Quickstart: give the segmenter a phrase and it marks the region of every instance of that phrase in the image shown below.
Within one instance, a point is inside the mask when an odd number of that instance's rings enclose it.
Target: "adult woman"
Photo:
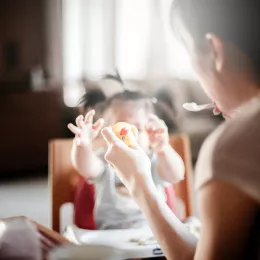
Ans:
[[[250,0],[175,0],[171,13],[174,29],[178,29],[180,37],[185,44],[192,61],[193,67],[204,90],[226,117],[231,117],[225,124],[221,125],[206,141],[202,149],[197,166],[197,191],[202,228],[201,238],[198,243],[157,196],[155,189],[150,180],[150,162],[139,147],[128,148],[118,140],[109,128],[103,129],[103,135],[110,145],[106,157],[109,163],[113,165],[146,216],[155,235],[168,259],[260,259],[260,213],[260,156],[260,84],[258,75],[260,68],[260,35],[258,28],[260,21],[260,1]]]

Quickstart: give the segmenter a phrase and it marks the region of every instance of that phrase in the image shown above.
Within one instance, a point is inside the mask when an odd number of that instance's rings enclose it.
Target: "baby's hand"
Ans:
[[[168,129],[164,121],[158,118],[156,115],[152,114],[149,116],[149,120],[146,129],[149,136],[150,144],[152,149],[157,153],[161,152],[169,143],[169,140]]]
[[[92,110],[86,114],[85,118],[81,115],[76,118],[76,126],[70,123],[68,126],[71,132],[75,134],[75,140],[77,145],[83,147],[87,147],[91,145],[92,145],[92,141],[97,137],[104,124],[104,119],[100,118],[93,125],[93,117],[96,111]]]

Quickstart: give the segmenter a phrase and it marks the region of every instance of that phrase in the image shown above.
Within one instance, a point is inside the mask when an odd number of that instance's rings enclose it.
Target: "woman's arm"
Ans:
[[[197,239],[173,213],[166,204],[158,195],[157,190],[151,182],[150,185],[145,185],[141,187],[133,192],[133,196],[143,212],[154,234],[156,239],[160,245],[165,255],[168,260],[176,259],[180,260],[185,259],[193,259],[196,249]]]
[[[201,238],[196,249],[196,239],[188,231],[185,227],[169,209],[162,200],[158,199],[156,189],[146,186],[133,193],[135,199],[141,208],[147,219],[157,240],[161,246],[168,260],[178,259],[215,260],[245,259],[245,250],[249,236],[256,213],[257,205],[253,200],[236,188],[228,184],[218,181],[212,181],[199,191],[199,207],[201,214],[202,227]]]
[[[201,238],[198,244],[198,246],[195,259],[202,260],[215,260],[246,259],[245,252],[250,232],[254,223],[257,209],[257,203],[247,195],[233,185],[220,181],[215,180],[210,182],[199,190],[198,195],[199,209],[202,223]]]
[[[163,250],[168,260],[173,259],[192,259],[195,251],[197,240],[170,210],[164,201],[160,197],[151,176],[151,163],[145,152],[138,146],[130,148],[125,145],[121,140],[117,138],[110,128],[106,128],[101,132],[109,145],[105,158],[116,171],[120,178],[128,189],[130,193],[139,205],[145,215],[156,238]]]
[[[168,260],[190,259],[203,260],[210,260],[243,259],[247,240],[255,217],[257,205],[252,199],[234,187],[219,181],[211,181],[200,189],[199,194],[199,206],[201,214],[202,226],[201,238],[196,249],[196,239],[175,216],[169,209],[164,201],[158,198],[157,191],[152,181],[149,160],[143,150],[139,146],[129,148],[113,134],[112,130],[106,128],[102,132],[109,145],[105,158],[114,168],[140,207],[146,217],[153,232],[165,255]]]
[[[132,194],[145,215],[156,238],[163,250],[168,260],[183,259],[192,260],[190,259],[203,260],[216,260],[245,259],[245,249],[256,213],[256,203],[250,198],[239,190],[232,186],[219,181],[212,181],[199,191],[199,208],[201,213],[202,229],[201,237],[196,251],[196,239],[177,218],[170,210],[163,201],[158,198],[156,189],[150,185],[141,188]]]

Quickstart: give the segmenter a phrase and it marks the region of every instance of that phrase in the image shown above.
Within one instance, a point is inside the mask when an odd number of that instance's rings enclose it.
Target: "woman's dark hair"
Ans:
[[[250,58],[253,66],[257,73],[259,73],[260,65],[260,35],[259,31],[260,17],[260,0],[179,0],[174,0],[172,5],[171,14],[171,24],[176,34],[181,37],[182,26],[189,33],[198,47],[202,45],[205,40],[205,34],[210,33],[214,33],[224,41],[234,44]]]

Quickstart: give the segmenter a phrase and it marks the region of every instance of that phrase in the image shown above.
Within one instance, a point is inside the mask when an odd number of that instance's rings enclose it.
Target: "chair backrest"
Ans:
[[[74,199],[74,194],[81,177],[74,169],[71,162],[71,157],[72,139],[57,139],[49,141],[49,184],[51,188],[51,209],[52,229],[55,231],[60,233],[60,212],[62,205],[68,203],[72,203]]]
[[[180,199],[183,204],[184,208],[183,216],[182,216],[184,219],[193,215],[193,206],[192,193],[191,188],[193,184],[192,164],[191,155],[190,141],[189,136],[184,134],[179,134],[181,135],[172,135],[170,138],[170,144],[181,157],[184,163],[185,169],[185,179],[177,184],[173,185],[173,187],[175,191],[175,196]]]
[[[63,204],[68,203],[73,203],[77,187],[82,182],[82,178],[74,169],[71,162],[71,155],[72,139],[57,139],[49,141],[49,183],[51,187],[51,209],[52,229],[60,233],[60,210]],[[191,156],[188,136],[184,135],[175,135],[170,137],[170,143],[183,160],[185,165],[185,179],[178,184],[174,185],[174,189],[168,189],[166,193],[168,196],[167,200],[168,204],[172,204],[171,197],[174,193],[174,190],[177,197],[183,202],[184,208],[184,218],[192,215],[191,184],[191,180],[192,176],[191,171]]]

